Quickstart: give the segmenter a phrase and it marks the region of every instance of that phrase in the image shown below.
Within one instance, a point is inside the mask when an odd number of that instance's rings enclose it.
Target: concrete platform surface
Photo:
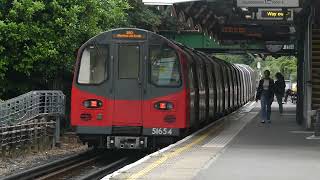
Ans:
[[[296,110],[294,105],[284,105],[285,111],[281,117],[278,111],[276,103],[273,103],[272,114],[271,119],[273,124],[263,124],[259,123],[259,115],[250,123],[244,128],[220,157],[214,161],[211,162],[198,173],[193,179],[200,180],[218,179],[229,180],[312,180],[320,179],[320,140],[307,140],[306,137],[312,136],[312,132],[306,131],[296,124],[296,118],[295,114]],[[259,111],[258,107],[253,111]]]
[[[161,152],[155,153],[132,165],[102,179],[132,179],[169,180],[181,179],[185,180],[192,179],[201,180],[205,179],[238,180],[262,180],[266,179],[279,180],[295,180],[308,179],[313,180],[320,176],[320,140],[307,140],[306,137],[311,136],[312,132],[305,131],[295,123],[295,106],[291,104],[285,105],[285,112],[281,117],[277,110],[276,102],[274,103],[271,124],[261,124],[258,114],[260,109],[258,103],[245,106],[238,111],[229,115],[210,127],[183,140]]]

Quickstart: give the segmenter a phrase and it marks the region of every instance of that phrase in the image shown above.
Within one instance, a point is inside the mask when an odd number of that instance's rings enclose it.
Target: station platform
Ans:
[[[181,179],[185,180],[189,179],[202,180],[210,179],[235,180],[283,180],[287,179],[294,180],[311,180],[318,179],[320,172],[320,140],[307,140],[314,132],[306,131],[296,123],[296,109],[294,104],[284,104],[284,113],[280,116],[277,105],[275,101],[272,108],[271,124],[264,124],[260,123],[259,110],[260,110],[259,103],[252,103],[247,105],[235,112],[210,125],[202,130],[162,150],[144,158],[133,164],[123,168],[102,179],[149,179],[159,179],[164,180]]]

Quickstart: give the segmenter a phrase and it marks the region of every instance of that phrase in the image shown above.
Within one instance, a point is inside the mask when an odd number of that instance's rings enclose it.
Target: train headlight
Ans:
[[[169,102],[158,102],[154,104],[154,108],[156,109],[163,110],[170,110],[174,108],[174,107],[173,103]]]
[[[87,108],[98,108],[102,107],[103,104],[102,101],[94,99],[91,99],[83,101],[83,106]]]

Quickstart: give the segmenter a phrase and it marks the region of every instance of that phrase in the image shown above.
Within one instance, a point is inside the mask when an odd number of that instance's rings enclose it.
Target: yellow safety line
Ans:
[[[206,139],[209,135],[224,125],[222,123],[206,133],[201,135],[192,142],[184,146],[179,148],[176,150],[169,153],[162,154],[164,155],[156,161],[146,167],[142,170],[135,174],[134,174],[127,178],[127,180],[135,180],[145,175],[151,171],[155,168],[162,164],[169,159],[170,159],[176,156],[189,149],[193,146],[201,142]]]

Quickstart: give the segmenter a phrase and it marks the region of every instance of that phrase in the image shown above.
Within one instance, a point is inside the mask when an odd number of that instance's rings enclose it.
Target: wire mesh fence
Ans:
[[[6,101],[0,102],[0,126],[17,124],[22,122],[36,117],[42,115],[57,115],[63,116],[65,111],[65,98],[64,94],[60,91],[32,91],[12,99]]]
[[[33,149],[38,151],[52,146],[59,141],[60,129],[60,118],[64,116],[65,112],[65,95],[60,91],[32,91],[28,93],[9,100],[0,102],[0,139],[1,155],[5,156],[19,152]]]

